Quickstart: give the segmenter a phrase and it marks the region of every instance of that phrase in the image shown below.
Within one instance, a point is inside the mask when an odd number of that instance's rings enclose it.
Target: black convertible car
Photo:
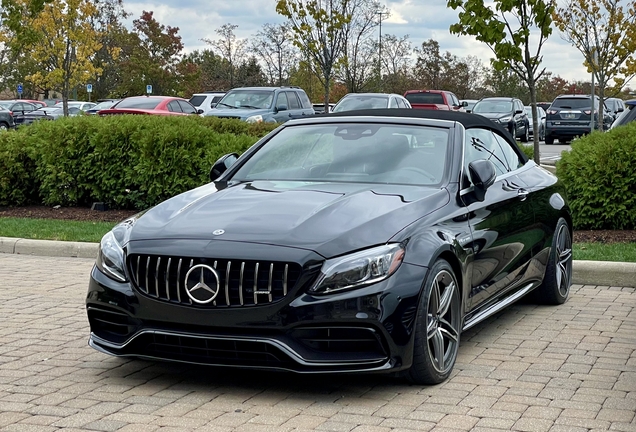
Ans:
[[[399,371],[415,383],[439,383],[448,377],[456,360],[461,333],[530,292],[542,303],[561,304],[568,298],[572,267],[570,211],[557,178],[525,157],[505,130],[484,117],[464,113],[387,109],[327,115],[289,122],[267,135],[242,155],[226,155],[212,166],[210,183],[173,198],[116,226],[101,242],[99,255],[92,273],[86,302],[92,347],[107,354],[210,365],[287,370],[301,373]]]

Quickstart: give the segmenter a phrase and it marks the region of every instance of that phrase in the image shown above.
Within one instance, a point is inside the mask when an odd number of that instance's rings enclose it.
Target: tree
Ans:
[[[349,10],[351,0],[278,0],[276,8],[278,14],[286,17],[290,21],[294,35],[294,43],[311,63],[312,68],[315,68],[324,90],[324,102],[326,113],[329,109],[329,94],[336,67],[345,49],[345,27],[350,21],[352,16]]]
[[[275,83],[279,86],[289,83],[289,79],[291,70],[297,61],[297,55],[295,47],[293,45],[289,23],[277,24],[279,25],[264,24],[261,30],[258,31],[252,41],[250,48],[251,52],[261,59],[270,83]]]
[[[143,11],[142,15],[137,19],[133,21],[133,30],[123,35],[119,65],[120,73],[116,93],[120,96],[140,95],[145,93],[146,85],[152,85],[154,94],[174,95],[179,94],[180,84],[179,64],[181,63],[183,46],[181,38],[178,34],[179,28],[161,25],[153,16],[153,12]]]
[[[85,82],[102,71],[93,65],[92,60],[96,53],[101,47],[99,32],[93,28],[92,21],[98,12],[94,3],[88,0],[53,0],[47,3],[31,24],[33,30],[37,36],[34,43],[27,44],[25,48],[31,57],[42,65],[40,69],[26,78],[35,84],[45,88],[61,88],[64,115],[68,115],[68,101],[70,90]]]
[[[389,34],[382,36],[382,67],[386,74],[383,80],[383,86],[385,91],[401,94],[412,87],[410,75],[411,57],[412,50],[408,35],[401,37]],[[372,44],[374,52],[379,52],[379,42],[374,40]]]
[[[636,75],[636,0],[571,0],[564,6],[554,11],[553,18],[563,37],[580,51],[584,57],[584,64],[588,67],[588,71],[594,74],[599,86],[599,95],[601,100],[598,117],[599,126],[602,131],[603,113],[603,102],[605,98],[605,90],[611,80],[615,83],[614,94],[618,94],[627,82]]]
[[[206,43],[212,46],[217,52],[217,54],[227,62],[230,68],[228,68],[230,88],[235,87],[235,79],[238,67],[244,62],[247,50],[247,41],[243,39],[238,39],[233,31],[239,26],[227,23],[214,31],[221,37],[215,40],[205,39],[201,39]]]
[[[551,102],[558,96],[562,94],[569,93],[567,90],[569,85],[568,81],[559,76],[553,77],[551,72],[546,72],[543,77],[537,81],[537,100]]]
[[[96,100],[100,98],[106,98],[112,96],[111,92],[115,89],[120,72],[118,59],[121,51],[121,46],[124,41],[127,31],[124,24],[124,20],[128,18],[129,14],[124,10],[122,0],[101,0],[97,16],[94,17],[93,26],[97,31],[100,36],[99,39],[101,46],[97,51],[93,59],[93,64],[96,70],[101,70],[101,73],[92,77],[93,93]]]
[[[442,61],[439,44],[436,40],[430,39],[423,42],[420,48],[414,49],[417,56],[415,70],[416,79],[419,81],[419,85],[426,89],[441,89]]]
[[[372,0],[350,0],[348,11],[350,18],[343,26],[344,37],[343,60],[341,64],[342,80],[347,88],[348,92],[360,92],[370,83],[374,73],[373,63],[374,54],[379,52],[373,38],[373,31],[378,25],[375,20],[376,16],[382,9],[378,1]]]
[[[551,26],[555,0],[495,0],[492,7],[487,6],[484,0],[447,0],[447,5],[455,10],[460,9],[459,22],[450,26],[451,33],[463,35],[471,35],[488,46],[496,56],[491,62],[495,69],[500,71],[508,69],[526,83],[529,90],[533,116],[533,130],[539,130],[536,102],[536,81],[545,73],[545,68],[541,69],[541,49],[552,31]],[[534,160],[540,163],[539,135],[534,133]],[[537,29],[538,34],[531,38],[532,29]]]

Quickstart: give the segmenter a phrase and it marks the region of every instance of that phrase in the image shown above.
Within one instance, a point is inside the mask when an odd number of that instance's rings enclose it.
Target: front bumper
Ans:
[[[320,296],[306,294],[307,289],[319,273],[314,261],[313,270],[305,265],[302,277],[282,300],[270,304],[219,308],[192,307],[151,298],[138,290],[131,282],[119,283],[109,278],[96,268],[92,269],[86,305],[91,331],[89,344],[98,351],[117,356],[129,356],[207,365],[286,370],[302,373],[398,371],[410,367],[412,360],[413,336],[419,293],[427,272],[426,268],[403,263],[396,273],[386,280],[370,286],[346,292]]]

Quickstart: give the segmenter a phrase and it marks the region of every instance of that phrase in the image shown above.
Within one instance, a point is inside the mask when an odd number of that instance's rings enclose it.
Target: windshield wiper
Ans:
[[[249,105],[242,105],[241,108],[247,108],[256,109],[260,109],[260,108],[255,106]]]
[[[235,107],[231,105],[224,103],[220,102],[216,104],[218,105],[222,105],[235,109]]]

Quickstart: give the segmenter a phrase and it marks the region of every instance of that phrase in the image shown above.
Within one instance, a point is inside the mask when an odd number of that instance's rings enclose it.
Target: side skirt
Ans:
[[[535,283],[531,283],[516,291],[508,297],[506,297],[466,320],[462,331],[467,330],[513,303],[521,298],[531,291],[536,285]]]

